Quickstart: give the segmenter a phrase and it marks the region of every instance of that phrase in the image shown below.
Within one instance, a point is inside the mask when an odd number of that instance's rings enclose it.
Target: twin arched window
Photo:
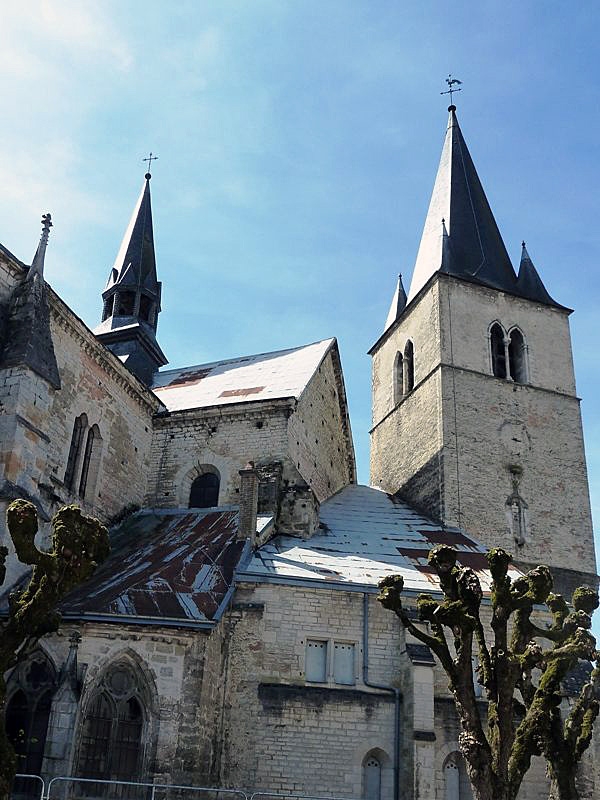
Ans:
[[[394,403],[397,404],[414,388],[414,346],[411,340],[408,340],[405,345],[404,352],[397,351],[394,367]]]
[[[189,508],[210,508],[218,506],[218,502],[220,483],[220,479],[218,473],[209,471],[204,473],[196,478],[191,485],[189,503]]]
[[[83,413],[75,419],[64,479],[64,484],[67,489],[74,492],[79,477],[77,489],[79,496],[83,499],[92,500],[99,472],[102,439],[98,425],[89,426],[87,415]]]
[[[143,743],[143,734],[146,721],[144,708],[134,670],[125,662],[111,666],[87,706],[82,725],[81,741],[77,766],[78,773],[81,777],[120,780],[140,780],[144,758]]]
[[[507,335],[500,323],[496,322],[491,325],[489,333],[492,374],[496,377],[510,380],[522,384],[527,383],[528,377],[526,354],[527,350],[523,334],[518,328],[513,328]]]

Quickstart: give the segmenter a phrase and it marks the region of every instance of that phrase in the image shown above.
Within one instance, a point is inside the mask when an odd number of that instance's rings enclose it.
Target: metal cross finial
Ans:
[[[439,93],[442,95],[445,94],[450,94],[450,104],[453,105],[452,95],[454,91],[455,92],[461,91],[461,88],[452,88],[463,83],[461,81],[455,78],[454,79],[450,73],[449,75],[445,80],[449,87],[447,91]]]
[[[149,176],[150,174],[151,164],[152,160],[157,160],[158,158],[157,156],[153,156],[153,152],[149,152],[149,157],[143,159],[144,162],[148,161],[148,171],[147,175]]]

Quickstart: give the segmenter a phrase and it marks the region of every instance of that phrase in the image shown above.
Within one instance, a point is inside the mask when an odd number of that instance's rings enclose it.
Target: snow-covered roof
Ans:
[[[459,562],[477,571],[484,591],[489,590],[491,581],[485,557],[486,548],[456,528],[445,528],[421,515],[404,502],[378,489],[359,485],[348,485],[320,506],[320,531],[307,540],[286,536],[277,537],[255,551],[250,561],[238,575],[238,579],[308,580],[374,587],[385,575],[402,574],[407,590],[430,591],[439,588],[437,577],[427,563],[428,551],[438,543],[452,544],[457,550]],[[509,574],[514,578],[520,574],[514,567]]]
[[[293,397],[298,398],[319,366],[327,352],[335,344],[335,339],[328,339],[311,344],[290,349],[159,372],[151,388],[169,411],[174,411],[245,402]]]

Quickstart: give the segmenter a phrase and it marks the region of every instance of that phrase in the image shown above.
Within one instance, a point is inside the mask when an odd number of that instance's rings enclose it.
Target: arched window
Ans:
[[[75,477],[81,452],[84,435],[88,424],[87,415],[84,413],[75,419],[64,479],[64,484],[67,489],[72,490],[75,483]]]
[[[394,405],[398,404],[404,395],[403,384],[404,379],[403,376],[403,356],[401,352],[397,352],[394,363],[393,374],[393,393]]]
[[[491,351],[492,373],[496,377],[507,379],[507,368],[504,331],[498,323],[494,323],[490,330],[490,343]]]
[[[44,655],[40,652],[13,674],[9,685],[16,683],[18,687],[9,698],[6,707],[6,731],[17,756],[17,772],[27,774],[41,774],[42,765],[53,694],[56,687],[54,670]]]
[[[454,752],[449,755],[444,764],[443,770],[444,776],[444,800],[473,800],[471,785],[467,774],[462,755],[458,752]]]
[[[195,479],[191,486],[189,504],[189,508],[209,508],[218,506],[218,501],[220,481],[218,474],[211,472],[206,472]]]
[[[414,388],[414,347],[412,341],[408,340],[405,346],[403,360],[403,394],[406,395]]]
[[[99,470],[101,443],[101,438],[98,426],[94,425],[90,429],[87,436],[85,449],[83,458],[79,488],[79,496],[85,499],[92,499]]]
[[[145,722],[143,706],[140,700],[134,672],[127,664],[117,664],[109,670],[88,705],[83,719],[81,741],[77,767],[79,773],[82,777],[118,780],[139,780],[144,754],[142,741]]]
[[[510,377],[517,383],[523,384],[527,382],[526,353],[526,348],[523,334],[516,328],[510,332],[508,348]]]
[[[381,764],[379,760],[374,754],[370,754],[366,759],[363,766],[363,784],[364,790],[363,795],[366,800],[380,800],[381,796]]]

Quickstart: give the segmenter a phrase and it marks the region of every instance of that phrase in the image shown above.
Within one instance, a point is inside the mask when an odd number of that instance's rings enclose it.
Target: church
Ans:
[[[157,338],[162,289],[155,257],[149,172],[99,302],[99,323],[90,329],[45,281],[43,271],[52,219],[45,214],[41,238],[31,266],[0,245],[0,515],[14,498],[27,498],[37,507],[42,546],[56,510],[73,502],[111,528],[112,553],[90,581],[64,600],[60,632],[44,637],[31,657],[9,674],[6,725],[20,758],[19,772],[55,781],[52,797],[79,790],[88,796],[109,797],[99,780],[165,785],[227,788],[259,793],[376,800],[465,800],[472,796],[458,747],[457,721],[444,674],[428,649],[404,633],[395,616],[376,603],[377,584],[384,575],[403,574],[408,604],[422,591],[436,591],[426,554],[437,543],[450,543],[486,583],[485,548],[499,545],[513,553],[515,570],[548,563],[561,593],[597,580],[582,428],[571,351],[568,309],[550,296],[524,244],[518,271],[508,255],[451,104],[441,158],[408,293],[400,277],[381,335],[372,347],[372,410],[370,486],[357,485],[353,443],[340,356],[335,338],[293,348],[171,370]],[[581,769],[581,798],[600,797],[598,735]],[[522,786],[523,800],[548,798],[544,764],[537,759]],[[12,554],[7,561],[7,586],[23,580],[23,567]],[[129,786],[127,797],[143,800],[148,790]]]

